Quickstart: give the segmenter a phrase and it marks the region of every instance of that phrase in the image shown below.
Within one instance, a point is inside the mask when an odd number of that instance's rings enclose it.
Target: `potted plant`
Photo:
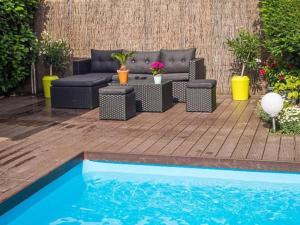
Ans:
[[[154,83],[157,84],[161,84],[162,78],[162,76],[161,76],[163,73],[164,72],[163,69],[165,65],[162,63],[158,61],[156,61],[151,64],[151,71],[154,77]]]
[[[39,43],[39,54],[45,66],[49,67],[49,75],[47,75],[43,76],[43,86],[44,94],[45,98],[50,98],[51,96],[50,90],[51,84],[52,81],[57,79],[60,78],[56,75],[53,75],[53,71],[60,73],[63,73],[65,70],[72,54],[71,50],[69,46],[66,42],[66,41],[60,39],[58,40],[52,40],[49,35],[48,33],[44,32],[42,34],[42,38]]]
[[[235,56],[237,65],[240,72],[239,75],[234,75],[231,80],[232,88],[232,96],[234,100],[248,100],[249,96],[249,87],[250,81],[249,77],[245,75],[245,69],[254,70],[257,68],[257,59],[260,58],[260,54],[261,46],[259,38],[257,35],[245,30],[240,30],[238,37],[231,39],[227,39],[226,43]]]
[[[127,63],[128,58],[132,57],[134,54],[134,52],[123,52],[119,53],[114,53],[111,55],[113,59],[115,59],[119,61],[120,65],[120,69],[118,70],[117,71],[120,84],[127,84],[128,82],[128,75],[129,71],[126,66],[126,61]]]

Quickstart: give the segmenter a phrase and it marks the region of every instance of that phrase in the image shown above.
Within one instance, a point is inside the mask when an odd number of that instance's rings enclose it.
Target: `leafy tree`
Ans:
[[[257,61],[260,57],[261,44],[258,36],[249,32],[249,31],[244,30],[240,30],[240,31],[237,37],[232,39],[228,39],[226,42],[231,52],[232,51],[236,58],[237,63],[241,66],[241,71],[240,75],[243,76],[246,68],[247,67],[250,69],[255,69],[257,66]]]

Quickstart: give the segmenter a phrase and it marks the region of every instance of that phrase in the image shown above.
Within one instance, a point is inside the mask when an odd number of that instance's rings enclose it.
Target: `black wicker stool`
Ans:
[[[201,80],[195,80],[187,84],[186,93],[187,102],[186,103],[186,111],[197,112],[213,112],[216,108],[216,84],[217,84],[216,80],[205,80],[199,79]]]
[[[136,116],[136,102],[134,88],[129,86],[107,86],[99,89],[99,105],[100,119],[105,120],[103,119],[110,120],[127,120],[132,117]]]

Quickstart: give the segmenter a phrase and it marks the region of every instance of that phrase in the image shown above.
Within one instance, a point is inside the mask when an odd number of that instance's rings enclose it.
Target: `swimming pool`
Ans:
[[[238,224],[245,225],[300,225],[300,174],[256,172],[180,167],[98,162],[85,160],[5,214],[0,219],[0,224],[37,225],[80,224],[93,225],[97,224],[114,225],[151,225],[158,225],[162,224],[171,225],[184,225],[188,224],[195,225],[234,225]]]

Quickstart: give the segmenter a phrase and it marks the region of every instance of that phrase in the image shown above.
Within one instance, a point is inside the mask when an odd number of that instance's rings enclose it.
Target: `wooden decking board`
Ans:
[[[26,98],[16,98],[0,100],[0,108],[5,107],[5,111],[0,110],[0,137],[10,138],[0,141],[0,202],[12,195],[65,162],[84,152],[95,159],[148,162],[153,163],[165,163],[240,168],[264,169],[265,170],[272,169],[288,171],[300,171],[300,135],[290,136],[269,133],[269,128],[261,122],[256,114],[255,107],[257,99],[253,98],[247,102],[234,102],[227,96],[218,96],[218,108],[212,113],[186,112],[184,103],[178,103],[164,113],[138,113],[137,116],[127,121],[99,121],[99,109],[89,110],[52,109],[46,107],[42,99]]]
[[[147,154],[156,154],[160,152],[167,144],[181,132],[191,123],[192,123],[197,115],[198,114],[192,113],[186,113],[181,115],[185,115],[185,117],[179,122],[181,123],[174,123],[174,126],[164,132],[161,136],[157,141],[156,143],[155,143],[149,148],[144,152]]]
[[[190,150],[194,145],[210,126],[212,124],[213,124],[226,108],[229,107],[229,106],[232,101],[229,99],[222,101],[222,104],[211,114],[205,113],[207,114],[202,114],[199,116],[200,120],[196,122],[197,127],[194,132],[181,143],[172,153],[172,155],[179,156],[186,156]]]
[[[266,144],[265,149],[263,156],[263,160],[277,161],[279,158],[279,152],[281,139],[280,135],[269,133]]]
[[[213,140],[213,142],[211,141],[204,151],[200,154],[204,157],[211,157],[215,158],[223,144],[227,137],[230,133],[238,121],[240,117],[241,116],[248,105],[248,102],[242,101],[236,109],[226,121],[224,124],[215,135],[211,140]]]
[[[295,156],[295,141],[293,136],[282,136],[281,139],[280,147],[279,152],[279,160],[286,161],[294,160]]]
[[[193,146],[189,152],[188,151],[187,156],[200,156],[212,140],[216,134],[230,116],[236,109],[239,106],[240,102],[234,101],[232,101],[228,108],[219,116],[217,120],[215,120],[213,124],[207,124],[207,126],[202,130],[204,131],[200,138]]]
[[[264,123],[261,121],[259,124],[257,131],[255,135],[250,149],[247,156],[247,159],[258,160],[262,159],[264,152],[265,147],[268,134],[269,130],[264,127]]]
[[[127,152],[131,150],[124,149],[124,145],[125,146],[135,139],[136,139],[137,135],[139,137],[144,134],[143,133],[144,130],[149,130],[154,128],[152,127],[158,126],[158,124],[160,124],[164,117],[158,117],[157,119],[151,120],[151,118],[148,118],[140,117],[140,121],[138,122],[139,126],[139,128],[138,130],[134,129],[129,135],[125,135],[124,137],[120,137],[117,141],[116,138],[112,139],[108,142],[104,143],[106,144],[102,146],[103,151],[116,151],[120,152],[127,151]],[[167,116],[167,115],[168,114],[164,115]]]
[[[239,159],[246,159],[248,152],[250,148],[256,132],[260,121],[256,114],[254,113],[252,113],[250,120],[247,125],[238,143],[231,156],[232,158]]]
[[[230,158],[232,154],[240,139],[240,138],[244,131],[250,119],[253,112],[253,108],[255,105],[255,101],[250,101],[248,105],[232,129],[230,133],[226,138],[226,139],[222,144],[218,153],[217,154],[217,158]]]
[[[161,155],[169,155],[173,153],[178,146],[182,144],[185,139],[191,135],[198,126],[194,124],[194,122],[193,120],[193,124],[190,124],[185,127],[185,129],[184,129],[177,135],[163,148],[162,149],[159,153]]]
[[[129,152],[132,153],[142,153],[144,152],[160,139],[163,135],[179,123],[189,114],[185,113],[180,113],[180,111],[174,111],[174,113],[154,126],[149,129],[149,137],[144,140],[144,142],[137,146]]]
[[[300,136],[295,136],[295,159],[296,161],[300,161]]]

